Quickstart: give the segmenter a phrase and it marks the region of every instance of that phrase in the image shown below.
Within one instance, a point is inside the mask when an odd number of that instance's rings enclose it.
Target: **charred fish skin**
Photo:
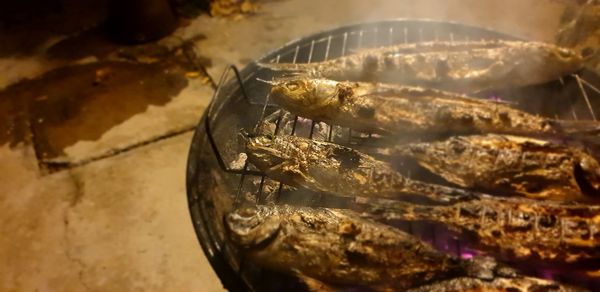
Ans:
[[[456,134],[469,134],[492,133],[532,136],[564,136],[563,121],[552,120],[518,110],[498,102],[465,96],[436,90],[376,83],[340,82],[331,80],[300,77],[275,81],[271,90],[271,96],[275,102],[284,108],[300,116],[350,128],[363,132],[391,135]],[[599,123],[586,123],[585,127],[600,127]],[[577,126],[572,126],[568,131],[576,131]]]
[[[261,267],[293,274],[298,274],[336,285],[366,285],[374,287],[381,286],[401,288],[415,287],[431,281],[463,276],[465,271],[464,263],[452,257],[438,251],[405,233],[388,226],[362,219],[357,215],[349,211],[320,208],[294,207],[282,205],[256,206],[239,209],[226,216],[225,222],[233,244],[239,247],[248,259]]]
[[[534,42],[506,41],[484,41],[480,42],[432,42],[421,44],[408,44],[358,51],[360,52],[328,61],[306,64],[261,64],[262,66],[281,71],[288,71],[307,74],[313,77],[321,77],[339,80],[364,81],[377,81],[424,86],[441,89],[459,90],[469,92],[542,83],[557,79],[562,76],[573,73],[582,68],[582,57],[576,52],[570,49],[558,47],[554,45]]]
[[[487,134],[489,135],[455,136],[444,141],[394,146],[380,151],[388,155],[409,157],[415,160],[423,167],[452,183],[464,187],[487,191],[501,190],[510,194],[520,194],[529,198],[561,201],[598,202],[600,198],[600,163],[592,156],[579,149],[542,140],[516,136]]]
[[[415,196],[442,204],[471,198],[472,194],[461,190],[432,184],[425,183],[407,178],[391,168],[389,164],[377,160],[356,150],[332,143],[316,141],[296,136],[275,136],[264,135],[249,138],[246,145],[246,150],[249,161],[270,177],[292,186],[305,188],[313,191],[347,197],[355,197],[360,196],[399,199]]]
[[[564,292],[589,291],[576,287],[560,284],[552,281],[529,277],[501,278],[490,280],[485,280],[474,278],[462,277],[464,278],[458,278],[436,282],[432,284],[426,285],[417,288],[406,290],[409,292],[451,292],[474,291],[500,291],[523,292],[537,291],[552,292]]]
[[[479,199],[460,202],[445,206],[422,206],[398,202],[367,202],[374,207],[362,215],[372,219],[417,221],[422,220],[443,224],[454,230],[474,236],[477,245],[488,251],[497,252],[512,259],[523,260],[539,260],[550,262],[571,264],[597,262],[600,258],[600,206],[572,205],[560,204],[555,202],[539,201],[522,198],[503,198],[481,195]]]
[[[555,282],[522,276],[512,269],[501,265],[491,258],[475,258],[471,260],[463,261],[438,251],[414,237],[389,226],[360,218],[359,214],[346,210],[300,207],[284,205],[242,207],[227,215],[224,220],[232,243],[240,249],[247,259],[262,267],[306,278],[313,279],[326,285],[360,286],[383,291],[394,291],[412,289],[419,291],[460,291],[471,289],[479,289],[485,291],[582,291]],[[536,288],[543,290],[526,290]]]

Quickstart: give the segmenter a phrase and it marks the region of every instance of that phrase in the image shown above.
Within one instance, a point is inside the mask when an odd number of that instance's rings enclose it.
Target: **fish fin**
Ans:
[[[313,278],[305,275],[300,272],[295,273],[297,277],[306,287],[309,291],[314,292],[329,292],[340,291],[340,289],[337,289],[332,286]]]
[[[272,71],[281,72],[285,72],[289,75],[309,75],[314,74],[314,65],[310,64],[302,63],[257,63],[258,67],[268,69]]]

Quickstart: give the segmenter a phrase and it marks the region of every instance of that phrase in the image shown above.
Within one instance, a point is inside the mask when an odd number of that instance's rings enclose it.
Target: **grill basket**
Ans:
[[[222,75],[212,101],[196,129],[190,149],[187,168],[187,189],[189,206],[195,230],[205,254],[226,288],[232,291],[279,291],[285,289],[293,290],[299,286],[294,278],[261,269],[246,261],[227,243],[222,217],[242,202],[265,203],[269,202],[334,207],[345,207],[353,203],[347,199],[315,194],[299,193],[277,182],[271,180],[245,161],[243,139],[240,134],[241,130],[280,135],[295,135],[347,144],[370,137],[370,133],[358,133],[333,125],[315,122],[291,115],[270,102],[268,94],[270,86],[256,79],[270,80],[274,77],[273,72],[251,63],[240,71],[234,66],[229,67]],[[358,49],[398,44],[438,40],[443,41],[486,40],[496,39],[513,40],[517,38],[487,29],[468,26],[462,24],[424,20],[390,20],[344,26],[293,41],[259,59],[257,62],[311,63],[339,57]],[[595,109],[600,107],[600,78],[591,72],[584,71],[550,83],[523,88],[485,93],[481,97],[499,97],[512,103],[522,110],[554,118],[596,120]],[[472,252],[457,239],[449,235],[446,230],[417,223],[409,223],[400,228],[415,235],[445,251],[463,256]],[[574,276],[553,274],[551,269],[527,271],[542,277],[568,281],[600,290],[600,283]]]

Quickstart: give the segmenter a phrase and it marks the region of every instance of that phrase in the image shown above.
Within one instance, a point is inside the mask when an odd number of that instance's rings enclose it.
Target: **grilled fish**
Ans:
[[[554,120],[531,114],[512,108],[503,103],[460,95],[436,90],[414,87],[375,83],[337,82],[332,80],[304,78],[279,79],[272,82],[271,96],[275,102],[290,111],[303,117],[351,128],[363,132],[391,135],[457,134],[495,133],[528,136],[576,136],[582,140],[589,135],[595,138],[594,131],[600,131],[600,123],[592,121],[574,121]]]
[[[377,160],[354,149],[327,142],[314,141],[309,139],[295,136],[276,136],[264,135],[249,138],[246,144],[246,150],[249,161],[270,177],[292,186],[306,188],[314,191],[349,197],[362,196],[395,199],[407,199],[414,196],[440,203],[468,198],[470,194],[457,189],[425,183],[409,179],[391,168],[389,164]]]
[[[565,291],[586,291],[576,287],[561,285],[551,281],[530,277],[498,278],[491,280],[485,280],[474,278],[469,278],[465,277],[442,281],[416,288],[407,290],[410,292],[452,292],[475,291],[505,291],[518,292],[541,291],[552,292]]]
[[[278,71],[284,71],[337,80],[383,82],[413,85],[464,92],[473,92],[491,89],[522,86],[547,82],[579,70],[582,66],[582,57],[575,51],[549,44],[534,42],[506,41],[483,41],[479,42],[430,42],[419,44],[406,44],[360,51],[354,54],[322,62],[295,64],[278,63],[260,64],[262,66]]]
[[[559,263],[599,263],[600,253],[600,206],[571,205],[548,201],[538,201],[522,198],[505,198],[479,195],[477,199],[459,202],[450,205],[426,206],[400,202],[363,199],[365,203],[371,206],[363,215],[367,218],[389,220],[426,221],[443,224],[457,231],[474,238],[476,243],[485,250],[498,252],[512,259],[523,260],[540,260]]]
[[[320,208],[296,207],[280,205],[276,206],[259,206],[240,209],[226,216],[225,222],[232,242],[243,249],[246,256],[253,262],[267,268],[290,273],[297,272],[309,277],[334,284],[357,285],[393,285],[399,288],[413,287],[433,280],[446,279],[464,274],[466,269],[460,261],[438,251],[407,234],[388,226],[362,219],[348,211]]]
[[[482,136],[458,136],[439,142],[409,144],[396,146],[380,150],[383,155],[401,156],[414,158],[420,165],[450,182],[463,187],[493,191],[497,190],[507,193],[518,193],[530,198],[569,201],[600,201],[600,163],[593,157],[581,150],[563,145],[536,139],[505,135],[489,135]]]
[[[365,286],[372,289],[390,291],[428,285],[439,288],[442,283],[448,284],[448,288],[506,289],[528,287],[541,287],[549,289],[543,291],[567,291],[569,289],[553,282],[520,276],[512,269],[500,265],[490,258],[476,258],[472,260],[461,260],[438,251],[414,237],[397,229],[368,220],[363,219],[356,213],[346,210],[319,208],[296,207],[284,205],[244,207],[225,216],[225,223],[229,237],[233,244],[240,248],[248,260],[262,267],[315,280],[325,284],[351,286]],[[440,281],[438,285],[429,283]],[[424,291],[422,286],[418,291]]]

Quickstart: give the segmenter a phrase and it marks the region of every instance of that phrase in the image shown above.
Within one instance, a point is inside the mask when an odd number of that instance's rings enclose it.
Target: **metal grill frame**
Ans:
[[[239,270],[233,269],[222,257],[226,256],[223,252],[224,244],[213,244],[214,238],[210,238],[210,225],[206,221],[215,218],[203,218],[202,214],[198,213],[199,195],[191,190],[197,183],[194,178],[199,170],[195,166],[202,138],[197,136],[205,136],[220,169],[226,173],[240,176],[239,183],[235,191],[235,202],[239,203],[245,180],[249,176],[260,176],[260,182],[256,196],[256,203],[260,203],[266,176],[259,171],[252,169],[247,160],[242,168],[237,169],[228,167],[213,133],[214,123],[218,116],[227,112],[224,106],[228,102],[222,102],[219,106],[215,101],[225,98],[229,99],[238,98],[249,105],[262,108],[259,119],[253,128],[258,134],[268,108],[280,108],[271,103],[268,93],[257,98],[248,94],[247,87],[259,77],[261,69],[253,63],[249,65],[242,71],[231,65],[223,72],[211,102],[196,130],[189,155],[187,184],[189,205],[196,232],[205,253],[224,284],[229,290],[253,290],[250,283],[242,279],[244,260],[240,259]],[[487,35],[481,39],[494,39],[517,40],[518,38],[487,29],[449,22],[441,22],[429,20],[414,20],[399,19],[393,20],[348,25],[292,41],[262,58],[257,62],[280,62],[283,56],[290,56],[293,63],[298,62],[299,57],[306,55],[305,63],[328,60],[331,56],[331,43],[336,38],[341,38],[342,45],[338,57],[346,55],[352,50],[363,48],[366,42],[369,47],[414,42],[420,42],[429,40],[466,41],[476,39],[470,36],[474,34]],[[579,89],[580,97],[587,104],[589,119],[597,120],[597,116],[593,109],[587,89],[594,94],[600,94],[600,90],[590,82],[575,74],[564,78],[573,78]],[[425,30],[426,26],[436,26],[451,31],[446,37],[437,30],[430,32]],[[324,44],[325,50],[322,57],[314,61],[315,47]],[[285,110],[281,109],[276,123],[275,135],[281,134],[281,121]],[[235,90],[230,90],[229,95],[223,96],[223,90],[237,84],[239,91],[236,97]],[[571,118],[576,121],[579,117],[571,101]],[[296,127],[299,117],[295,116],[290,135],[296,135]],[[312,120],[308,137],[312,139],[316,123]],[[333,125],[326,125],[329,127],[327,140],[332,142]],[[355,45],[350,48],[348,44],[351,38],[355,38]],[[353,136],[353,130],[346,129],[350,140]],[[284,185],[279,183],[278,195],[280,196]],[[456,253],[460,253],[460,242],[457,240]],[[408,31],[411,26],[420,27],[414,32]],[[382,31],[388,41],[382,41],[380,37]],[[364,41],[368,35],[375,35],[374,39]],[[404,26],[399,34],[394,28]],[[567,81],[560,78],[559,82],[564,86]],[[426,39],[425,35],[429,33],[430,39]],[[432,235],[435,241],[435,230]],[[370,133],[362,134],[370,137]]]

